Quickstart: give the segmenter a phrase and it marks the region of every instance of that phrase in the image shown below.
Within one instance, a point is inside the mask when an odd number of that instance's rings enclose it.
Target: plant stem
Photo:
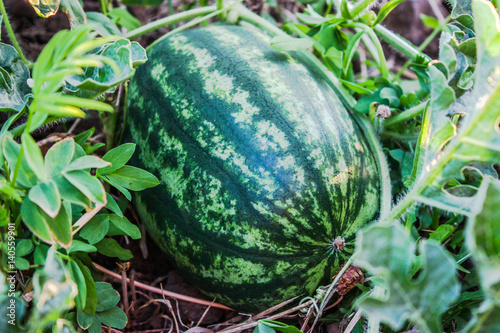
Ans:
[[[352,109],[356,102],[354,98],[348,93],[334,74],[326,68],[324,64],[320,61],[311,53],[307,51],[302,51],[302,53],[310,63],[323,73],[330,82],[332,87],[342,102],[348,109]],[[288,36],[286,33],[270,22],[249,10],[242,5],[238,5],[236,8],[239,14],[240,19],[256,26],[266,31],[272,35],[283,36]]]
[[[224,0],[216,0],[216,6],[217,10],[222,10],[224,7]],[[219,16],[219,19],[222,20],[224,19],[224,16],[222,12]]]
[[[411,43],[402,37],[396,34],[383,26],[379,24],[373,28],[377,35],[388,43],[398,51],[409,58],[409,59],[414,60],[419,56],[424,57],[427,61],[431,61],[430,57],[423,53],[416,47]]]
[[[445,29],[447,23],[451,20],[451,16],[448,16],[442,25],[441,24],[435,29],[432,32],[417,49],[422,52],[423,52],[426,47],[434,40],[439,33]],[[410,65],[412,60],[408,60],[402,67],[399,71],[396,76],[396,80],[399,80],[401,76]]]
[[[391,127],[395,125],[403,122],[413,118],[423,113],[425,109],[427,103],[423,102],[405,111],[404,111],[397,115],[390,118],[386,119],[382,123],[384,127]]]
[[[175,11],[172,0],[168,0],[168,6],[169,12],[169,16],[173,15],[175,12]],[[173,26],[171,27],[176,28],[176,24],[175,23],[171,25]]]
[[[105,15],[109,14],[108,13],[108,11],[109,7],[108,9],[109,3],[108,5],[108,0],[99,0],[102,13]]]
[[[373,30],[373,29],[364,24],[356,22],[352,22],[354,23],[350,23],[343,25],[346,27],[351,27],[363,30],[370,38],[376,50],[379,62],[381,74],[385,77],[389,77],[389,72],[387,66],[385,55],[381,44]]]
[[[146,50],[148,50],[163,40],[169,37],[174,34],[178,33],[182,31],[190,28],[200,23],[204,22],[210,18],[218,15],[222,13],[226,9],[221,9],[223,10],[216,10],[204,16],[194,19],[183,25],[169,32],[156,40],[147,47]]]
[[[376,161],[379,173],[381,188],[380,211],[380,219],[383,219],[389,215],[392,205],[391,182],[387,160],[373,127],[369,119],[355,112],[353,116],[363,130],[364,135],[375,156]]]
[[[152,22],[141,27],[128,32],[125,36],[126,38],[133,39],[160,28],[177,23],[181,21],[190,19],[196,17],[205,15],[210,14],[217,10],[217,7],[214,5],[205,7],[197,8],[180,13],[174,14],[159,20]]]
[[[3,20],[7,31],[12,43],[14,48],[15,48],[19,55],[21,61],[26,64],[27,67],[31,69],[33,67],[33,63],[26,58],[16,38],[6,11],[3,0],[0,0],[0,12],[3,17]]]

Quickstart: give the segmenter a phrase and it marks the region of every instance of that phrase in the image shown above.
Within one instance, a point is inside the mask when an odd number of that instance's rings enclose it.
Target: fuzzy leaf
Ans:
[[[74,27],[87,23],[87,19],[82,5],[79,0],[61,0],[61,5],[60,3],[61,10],[65,13],[69,20],[71,26]]]
[[[29,2],[32,6],[37,14],[42,17],[45,18],[51,17],[57,13],[61,0],[29,0]]]
[[[75,144],[73,139],[65,139],[54,144],[47,152],[45,156],[45,170],[48,177],[53,177],[59,175],[67,166],[73,158],[75,149]]]
[[[27,103],[31,95],[31,89],[28,85],[28,80],[30,77],[29,71],[25,64],[21,61],[15,48],[10,45],[0,43],[0,111],[21,111]]]
[[[105,57],[115,63],[114,69],[110,64],[105,63],[103,67],[89,67],[80,75],[74,75],[67,80],[70,86],[67,85],[68,93],[87,98],[95,98],[133,76],[135,72],[135,67],[145,62],[147,58],[145,51],[137,42],[131,42],[127,39],[121,38],[111,43],[105,45],[95,54],[101,57]]]
[[[422,333],[438,333],[442,332],[440,321],[441,316],[458,296],[460,291],[460,286],[457,279],[454,261],[438,243],[424,240],[419,243],[419,252],[418,261],[415,252],[415,242],[403,229],[399,224],[385,225],[377,224],[364,229],[358,234],[355,258],[355,263],[377,277],[373,283],[384,290],[383,298],[372,296],[361,301],[359,307],[370,316],[390,325],[395,330],[402,328],[407,319],[413,322]],[[421,270],[416,278],[411,274],[417,261]]]

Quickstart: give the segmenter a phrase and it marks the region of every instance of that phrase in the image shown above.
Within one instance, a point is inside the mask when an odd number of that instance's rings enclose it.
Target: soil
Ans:
[[[112,283],[122,296],[121,306],[129,305],[126,311],[129,317],[129,325],[122,331],[129,332],[157,332],[184,331],[199,324],[214,331],[218,331],[232,323],[243,320],[248,317],[226,310],[212,308],[205,314],[206,306],[165,298],[158,294],[137,288],[130,283],[124,283],[107,275],[103,275],[104,280]],[[120,239],[122,246],[133,251],[134,257],[127,265],[129,269],[124,272],[127,277],[165,290],[212,301],[187,282],[172,268],[167,259],[144,231],[141,223],[130,208],[127,216],[141,227],[144,236],[142,240],[134,241],[124,237]],[[34,61],[50,38],[59,30],[69,28],[68,18],[61,12],[52,17],[45,19],[38,17],[27,0],[5,0],[6,8],[18,40],[28,59]],[[433,15],[427,1],[410,0],[402,3],[384,22],[387,27],[401,34],[408,39],[418,45],[426,38],[431,31],[423,26],[419,18],[420,13]],[[63,136],[70,130],[74,135],[93,127],[96,127],[95,141],[103,141],[102,125],[97,113],[90,112],[87,118],[77,121],[71,120],[57,124],[37,133],[35,137],[39,141],[50,135]],[[295,12],[304,8],[302,4],[289,0],[279,0],[280,9],[271,8],[261,0],[247,0],[245,5],[257,12],[267,11],[270,15],[279,21],[283,15],[290,17]],[[153,8],[137,6],[129,9],[143,24],[170,14],[166,3],[161,5]],[[92,260],[109,269],[118,272],[124,263],[118,263],[112,258],[94,256]],[[338,332],[346,324],[334,320],[331,324],[320,324],[315,331],[322,332]],[[164,28],[142,37],[138,40],[144,47],[166,32],[168,28]],[[387,47],[387,53],[397,67],[403,64],[406,60]],[[99,11],[99,2],[95,0],[84,0],[84,10],[89,11]],[[173,0],[174,8],[181,9],[192,5],[192,0]],[[438,44],[435,40],[425,51],[433,58],[437,57]],[[2,42],[10,41],[4,29],[2,29]],[[125,294],[126,287],[127,302],[122,301]],[[446,9],[442,5],[441,9],[446,16]]]

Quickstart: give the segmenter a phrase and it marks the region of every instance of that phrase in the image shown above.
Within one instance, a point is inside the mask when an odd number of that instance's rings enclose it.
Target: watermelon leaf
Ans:
[[[486,294],[486,299],[476,312],[466,331],[483,332],[495,332],[500,330],[500,231],[500,212],[498,208],[500,205],[500,181],[496,180],[488,183],[488,185],[482,193],[478,194],[484,197],[484,201],[481,212],[469,219],[467,228],[466,239],[468,246],[472,252],[472,256],[479,270],[479,274],[482,286]]]
[[[10,45],[0,43],[0,53],[1,57],[0,66],[0,111],[22,111],[31,96],[31,90],[27,83],[30,76],[29,71],[25,64],[21,61],[18,52]]]
[[[384,225],[379,224],[367,227],[358,233],[355,257],[355,263],[377,277],[373,282],[375,286],[384,290],[383,297],[370,296],[361,301],[359,307],[364,312],[397,330],[401,329],[407,320],[413,322],[421,332],[430,333],[442,332],[439,318],[459,295],[460,287],[456,274],[455,262],[442,246],[434,241],[421,240],[419,244],[417,257],[415,242],[398,224]],[[418,276],[413,276],[412,271],[418,271]]]
[[[127,39],[121,38],[113,42],[105,45],[94,55],[102,59],[107,59],[103,67],[87,67],[83,73],[74,75],[68,78],[67,93],[90,99],[95,98],[114,87],[127,80],[135,74],[135,67],[146,62],[147,58],[145,50],[136,42],[131,42]]]

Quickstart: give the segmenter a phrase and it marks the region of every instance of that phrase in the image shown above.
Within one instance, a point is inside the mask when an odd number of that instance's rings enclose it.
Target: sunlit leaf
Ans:
[[[31,96],[31,89],[28,84],[28,79],[31,77],[29,71],[25,64],[21,61],[17,52],[11,45],[0,43],[0,111],[21,111],[25,106]]]
[[[61,0],[29,0],[29,2],[32,6],[37,14],[43,18],[47,18],[56,14],[59,8],[59,7]]]
[[[112,43],[106,44],[99,50],[97,54],[107,58],[114,62],[120,70],[118,71],[108,64],[104,64],[102,68],[92,67],[87,68],[82,75],[74,75],[67,80],[70,86],[67,86],[67,92],[81,97],[94,98],[123,82],[131,77],[135,72],[135,67],[145,62],[147,58],[145,51],[137,42],[131,42],[127,39],[121,38]]]
[[[65,13],[69,20],[71,26],[74,27],[87,23],[85,12],[79,0],[61,0],[60,6],[62,11]]]

